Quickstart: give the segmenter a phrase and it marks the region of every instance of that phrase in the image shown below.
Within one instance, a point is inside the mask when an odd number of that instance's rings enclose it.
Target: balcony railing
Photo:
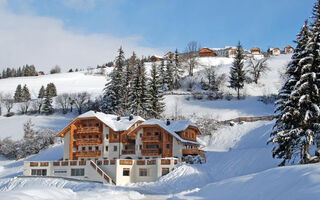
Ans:
[[[135,149],[123,149],[122,152],[122,154],[135,154]]]
[[[77,157],[99,157],[101,155],[101,151],[99,150],[91,150],[93,151],[87,150],[89,151],[77,151],[76,154]]]
[[[97,145],[102,143],[102,140],[99,138],[83,138],[79,139],[76,139],[76,144],[79,145]]]
[[[182,154],[185,155],[199,155],[200,153],[198,149],[182,149]]]
[[[153,141],[153,142],[156,141],[160,141],[161,140],[160,136],[142,136],[142,141],[146,142]]]
[[[160,152],[161,154],[160,149],[142,149],[141,151],[142,155],[147,156],[155,156],[160,154]]]
[[[100,127],[84,127],[82,128],[78,128],[77,133],[81,134],[84,133],[94,133],[101,132],[99,128]]]

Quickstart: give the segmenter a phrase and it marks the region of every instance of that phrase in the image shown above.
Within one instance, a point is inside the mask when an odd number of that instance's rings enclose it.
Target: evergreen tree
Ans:
[[[306,161],[307,154],[303,153],[305,148],[300,148],[306,145],[301,145],[301,129],[300,129],[302,117],[299,106],[299,102],[300,96],[296,90],[296,86],[299,81],[301,77],[302,68],[300,63],[305,62],[303,61],[308,55],[306,49],[308,42],[311,38],[311,34],[309,28],[307,20],[300,32],[297,36],[296,44],[297,43],[291,62],[288,65],[286,73],[288,78],[284,85],[279,93],[279,99],[276,103],[276,122],[274,127],[269,141],[274,143],[273,153],[273,157],[279,158],[283,160],[280,165],[284,165],[289,162],[293,158],[300,157],[302,162]]]
[[[182,68],[179,58],[179,54],[177,48],[174,55],[173,72],[173,88],[176,89],[180,88],[180,84],[179,81],[181,77],[182,73]]]
[[[23,102],[27,102],[27,101],[31,100],[31,96],[28,88],[26,84],[25,84],[22,90],[22,93],[21,98]]]
[[[166,80],[166,76],[165,65],[164,60],[162,60],[159,68],[159,79],[160,85],[162,90],[165,90]]]
[[[167,61],[166,66],[166,71],[165,75],[166,74],[165,78],[167,90],[172,90],[174,87],[173,67],[173,64],[172,57],[170,56]]]
[[[43,99],[45,95],[45,90],[44,86],[41,86],[40,91],[39,89],[38,97],[39,99]]]
[[[133,75],[133,77],[131,85],[132,86],[131,90],[129,94],[130,108],[131,113],[135,115],[145,116],[150,107],[149,104],[150,106],[148,99],[146,83],[146,78],[144,65],[143,61],[139,61],[138,64],[134,70]]]
[[[164,110],[163,96],[162,93],[161,86],[159,78],[159,75],[155,64],[153,63],[151,71],[151,78],[148,85],[149,90],[150,106],[150,113],[149,111],[148,115],[154,118],[159,118],[161,114]]]
[[[21,84],[19,84],[16,89],[15,91],[14,98],[15,102],[22,102],[22,89]]]
[[[46,90],[47,90],[50,97],[51,98],[57,96],[57,92],[56,87],[54,84],[55,83],[51,83],[47,84],[47,86]]]
[[[241,90],[244,86],[245,77],[244,64],[244,55],[242,47],[240,42],[239,41],[237,48],[237,52],[232,66],[230,72],[230,78],[229,83],[231,88],[235,89],[237,92],[237,98],[240,99],[240,88]]]
[[[124,53],[122,49],[122,46],[118,51],[118,55],[116,58],[115,63],[115,67],[112,72],[111,75],[111,79],[106,85],[104,89],[104,93],[102,106],[101,110],[106,113],[113,113],[117,112],[123,108],[123,101],[124,93],[123,88],[124,90],[123,73],[123,69],[125,64],[125,60]]]
[[[47,115],[52,114],[53,112],[52,101],[52,97],[50,95],[50,91],[48,89],[48,87],[47,87],[44,98],[44,101],[42,107],[42,112],[46,114]]]

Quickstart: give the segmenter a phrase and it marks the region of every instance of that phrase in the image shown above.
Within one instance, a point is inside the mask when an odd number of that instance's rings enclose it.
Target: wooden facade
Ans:
[[[286,54],[290,53],[294,53],[294,48],[293,47],[288,45],[288,47],[287,45],[284,49],[284,51]]]
[[[250,50],[252,54],[261,54],[261,51],[259,47],[254,47]]]
[[[199,56],[202,57],[216,57],[217,55],[214,51],[208,48],[201,48],[203,49],[199,50]]]

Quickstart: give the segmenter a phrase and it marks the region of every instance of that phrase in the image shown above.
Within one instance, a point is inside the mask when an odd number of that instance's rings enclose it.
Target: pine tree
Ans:
[[[181,77],[182,73],[182,68],[179,58],[179,54],[177,48],[174,55],[173,72],[173,87],[174,89],[178,89],[180,88],[180,84],[179,81]]]
[[[133,73],[133,77],[131,85],[131,90],[129,94],[129,100],[131,104],[130,107],[131,114],[143,116],[146,115],[147,111],[149,110],[150,106],[147,93],[146,78],[144,65],[143,61],[139,61]]]
[[[19,84],[16,89],[15,91],[14,98],[15,102],[22,102],[22,89],[21,84]]]
[[[122,49],[122,46],[118,51],[118,55],[116,58],[115,63],[115,67],[112,72],[111,75],[111,79],[105,86],[104,90],[103,101],[101,110],[106,113],[115,113],[122,109],[123,107],[123,100],[124,94],[123,90],[125,86],[124,87],[123,76],[123,69],[125,64],[125,60],[124,53]]]
[[[47,84],[47,86],[46,90],[47,90],[50,97],[51,98],[57,96],[57,92],[56,87],[54,84],[55,83],[51,83]]]
[[[153,63],[151,71],[151,78],[148,85],[149,90],[150,106],[150,113],[149,111],[148,115],[154,118],[159,118],[161,114],[164,110],[163,96],[161,88],[160,80],[159,79],[159,75],[155,64]]]
[[[49,87],[47,87],[44,98],[44,101],[42,107],[42,112],[46,114],[47,115],[52,114],[53,112],[52,101],[52,97],[50,96],[50,92],[48,88]]]
[[[170,56],[167,61],[166,66],[166,73],[165,78],[167,90],[171,91],[174,87],[174,83],[173,70],[173,64],[172,57]]]
[[[45,94],[45,90],[44,86],[41,86],[41,87],[38,94],[38,98],[42,99],[43,97],[44,99]]]
[[[300,136],[301,132],[300,126],[302,118],[299,106],[299,102],[300,96],[296,91],[296,86],[300,79],[302,70],[300,63],[308,56],[306,49],[308,42],[311,36],[309,28],[307,20],[297,37],[296,41],[297,45],[294,52],[292,60],[288,65],[286,73],[288,78],[284,85],[279,93],[279,99],[276,103],[276,122],[274,127],[269,141],[274,143],[273,153],[273,157],[279,158],[283,160],[280,165],[284,165],[289,162],[292,158],[299,157],[304,161],[307,155],[308,154],[302,153],[306,150],[300,151],[303,149],[301,143],[302,141]]]
[[[165,90],[166,80],[166,76],[165,65],[164,60],[162,60],[159,68],[159,79],[160,85],[162,90]]]
[[[21,97],[21,98],[23,102],[27,102],[27,101],[31,100],[31,96],[28,88],[26,84],[25,84],[22,90]]]
[[[241,90],[244,86],[245,77],[244,64],[244,55],[242,47],[240,42],[239,41],[237,48],[237,53],[234,61],[230,71],[230,77],[229,83],[231,88],[235,89],[237,92],[237,98],[240,99],[240,88]]]

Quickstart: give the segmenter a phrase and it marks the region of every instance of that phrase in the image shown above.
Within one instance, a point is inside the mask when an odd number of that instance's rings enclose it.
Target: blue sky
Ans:
[[[204,47],[220,47],[236,45],[239,40],[243,43],[244,47],[248,49],[254,46],[258,46],[265,50],[269,47],[282,47],[292,43],[305,20],[310,16],[315,0],[0,0],[0,42],[6,43],[0,47],[3,57],[0,56],[0,68],[6,65],[21,65],[25,63],[32,63],[42,66],[58,64],[62,66],[90,66],[103,63],[114,58],[117,49],[121,44],[130,55],[134,49],[141,55],[159,54],[178,48],[182,52],[188,42],[194,40],[199,42]],[[37,53],[28,53],[21,51],[21,47],[26,47]],[[3,25],[10,22],[11,24]]]
[[[235,45],[238,40],[242,41],[245,47],[259,46],[266,48],[273,46],[283,46],[289,43],[291,44],[304,21],[311,13],[314,0],[196,0],[111,0],[107,1],[97,0],[84,0],[72,1],[68,4],[58,0],[34,0],[27,4],[33,10],[36,15],[53,17],[63,20],[65,28],[86,33],[105,33],[120,37],[140,36],[144,45],[157,48],[176,47],[183,49],[187,42],[193,40],[199,41],[202,46],[215,47],[221,47],[227,45]],[[23,11],[20,0],[9,0],[9,7],[12,11],[19,12]]]

